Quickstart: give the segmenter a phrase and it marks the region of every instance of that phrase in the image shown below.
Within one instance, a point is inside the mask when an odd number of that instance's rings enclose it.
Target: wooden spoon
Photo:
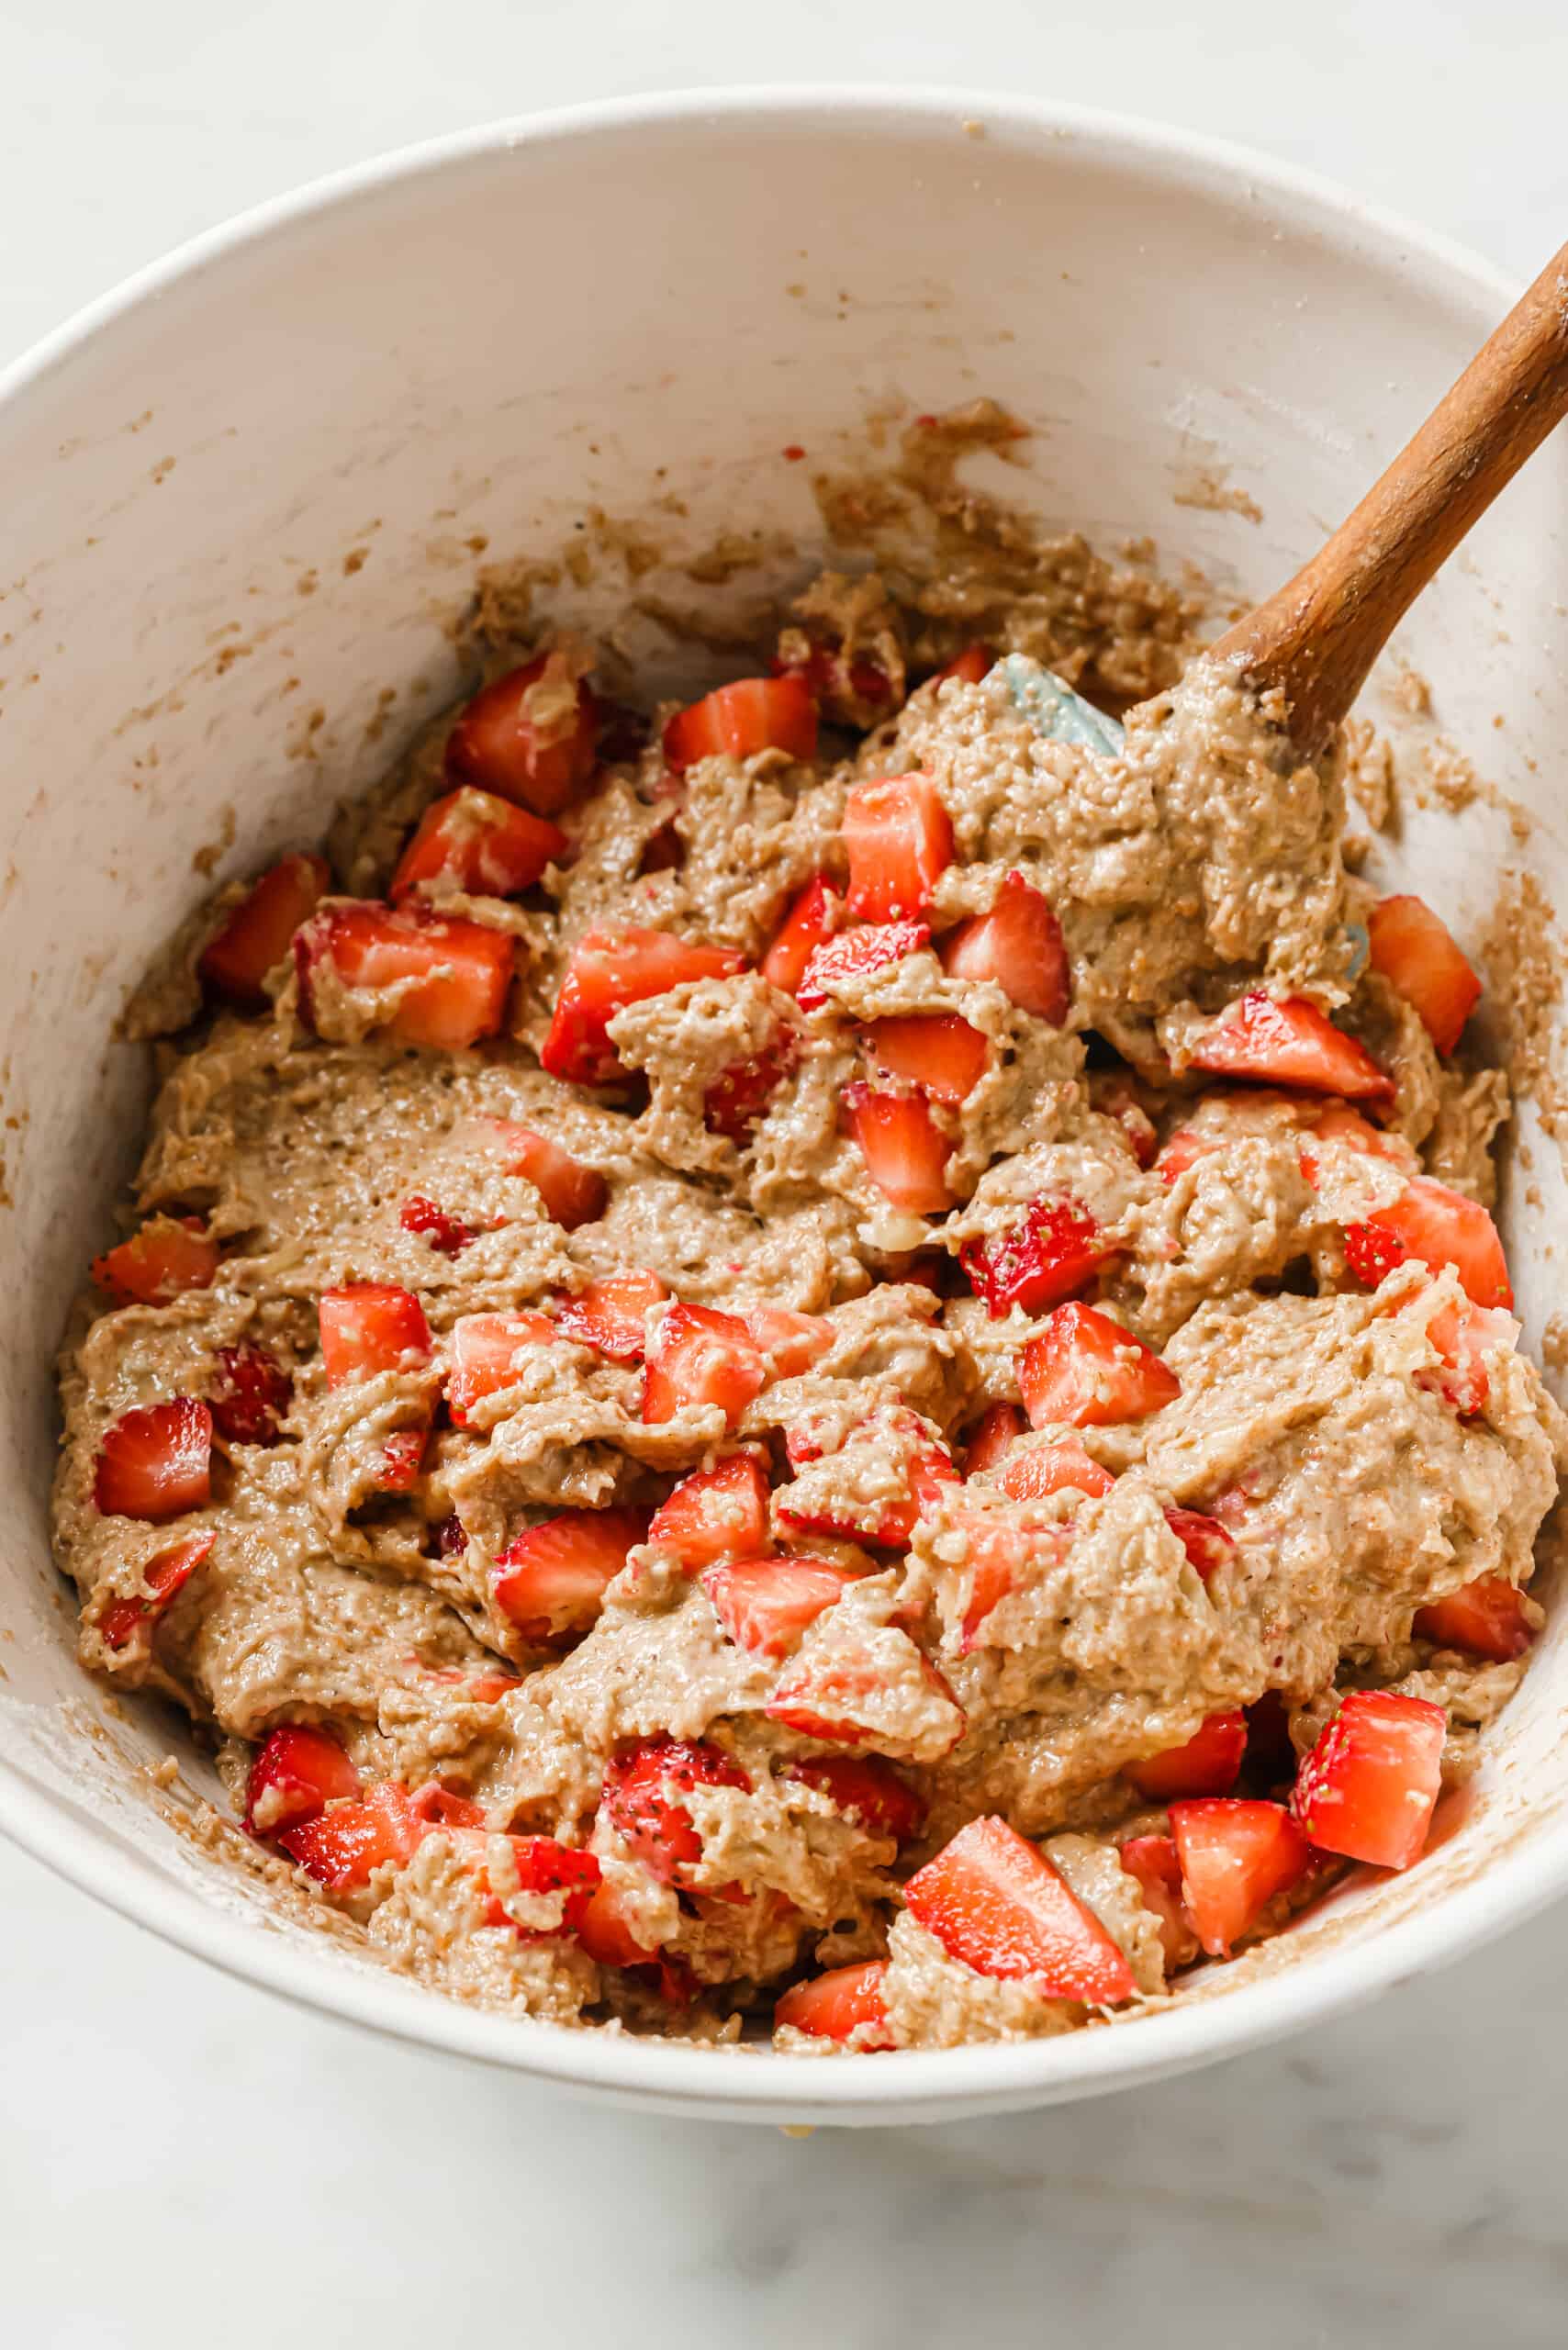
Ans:
[[[1409,442],[1327,543],[1284,587],[1236,624],[1209,649],[1214,658],[1234,664],[1255,692],[1282,688],[1287,703],[1289,737],[1305,756],[1313,756],[1349,711],[1373,663],[1411,602],[1533,451],[1568,411],[1568,245],[1563,245]]]

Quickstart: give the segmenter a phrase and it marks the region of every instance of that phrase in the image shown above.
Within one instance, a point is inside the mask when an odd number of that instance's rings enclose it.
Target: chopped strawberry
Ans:
[[[95,1474],[95,1501],[100,1513],[158,1522],[206,1506],[210,1497],[211,1414],[207,1404],[184,1395],[158,1404],[128,1411],[106,1429],[100,1443]]]
[[[787,2027],[812,2036],[850,2043],[859,2051],[888,2050],[895,2046],[883,2001],[882,1987],[887,1969],[886,1960],[870,1960],[839,1967],[792,1986],[776,2002],[775,2028]]]
[[[836,934],[843,918],[843,904],[821,873],[814,876],[792,902],[759,966],[761,976],[772,986],[789,994],[795,994],[813,951]]]
[[[1373,1287],[1396,1265],[1413,1257],[1436,1272],[1453,1264],[1468,1295],[1477,1306],[1512,1308],[1513,1295],[1501,1240],[1490,1214],[1480,1203],[1428,1178],[1414,1178],[1395,1201],[1345,1231],[1347,1262],[1357,1277]]]
[[[928,1104],[920,1094],[881,1091],[857,1080],[843,1088],[841,1098],[856,1142],[871,1181],[892,1206],[908,1214],[922,1215],[944,1214],[957,1198],[947,1183],[946,1167],[953,1144],[934,1121]]]
[[[668,1299],[670,1292],[661,1278],[648,1270],[633,1270],[591,1281],[578,1294],[556,1300],[556,1321],[559,1333],[577,1343],[594,1348],[613,1361],[640,1362],[644,1354],[646,1316],[651,1307]]]
[[[393,994],[395,1001],[375,1024],[386,1035],[410,1046],[446,1050],[465,1049],[502,1028],[513,968],[513,943],[508,934],[470,921],[442,917],[416,905],[392,909],[369,901],[330,903],[298,929],[294,941],[302,1015],[314,1024],[316,978],[327,965],[345,990]]]
[[[106,1647],[117,1652],[151,1639],[151,1628],[195,1571],[208,1557],[217,1537],[208,1531],[185,1539],[155,1556],[141,1571],[143,1592],[109,1601],[97,1619],[96,1629]]]
[[[236,1346],[216,1349],[216,1373],[207,1398],[216,1431],[231,1443],[270,1447],[279,1440],[282,1422],[292,1402],[292,1382],[269,1351],[250,1340],[241,1340]]]
[[[805,658],[776,658],[770,666],[773,676],[797,676],[804,681],[815,700],[846,722],[863,726],[868,722],[858,714],[860,705],[870,704],[875,711],[890,707],[894,696],[887,675],[878,664],[867,659],[847,658],[840,646],[814,643]]]
[[[866,924],[833,936],[812,949],[797,989],[797,1000],[802,1010],[812,1010],[824,1003],[835,991],[882,968],[889,968],[929,945],[929,926],[920,922],[906,920],[878,924]]]
[[[420,1301],[406,1289],[388,1284],[355,1283],[322,1292],[318,1306],[321,1354],[329,1388],[385,1374],[420,1368],[429,1359],[432,1343]]]
[[[661,1882],[690,1886],[703,1859],[700,1837],[680,1796],[699,1786],[750,1789],[749,1775],[726,1754],[711,1743],[656,1738],[644,1740],[612,1758],[604,1774],[601,1813],[626,1846]]]
[[[1215,1518],[1183,1507],[1170,1507],[1164,1512],[1168,1525],[1182,1543],[1193,1568],[1204,1582],[1233,1555],[1237,1545],[1226,1527]]]
[[[833,1324],[824,1317],[771,1305],[746,1308],[742,1317],[767,1362],[769,1379],[800,1376],[812,1368],[832,1348],[836,1334]]]
[[[955,1014],[884,1018],[867,1029],[864,1040],[879,1070],[916,1085],[931,1098],[957,1107],[966,1099],[985,1073],[990,1059],[990,1043],[986,1035]]]
[[[1248,1733],[1246,1718],[1238,1708],[1211,1715],[1184,1744],[1124,1766],[1124,1774],[1139,1792],[1152,1801],[1166,1803],[1177,1798],[1226,1796],[1237,1782],[1246,1748]]]
[[[454,1258],[477,1237],[476,1229],[450,1214],[422,1193],[410,1194],[399,1210],[400,1229],[415,1237],[423,1237],[433,1250]]]
[[[1092,1105],[1100,1115],[1114,1120],[1140,1169],[1153,1164],[1158,1146],[1157,1131],[1129,1077],[1116,1070],[1095,1072],[1091,1084]]]
[[[1002,1318],[1015,1306],[1035,1315],[1057,1304],[1091,1284],[1103,1259],[1113,1252],[1093,1217],[1076,1201],[1056,1202],[1037,1197],[1011,1230],[992,1239],[968,1241],[959,1249],[959,1260],[976,1293],[984,1299],[992,1318]]]
[[[1446,1304],[1428,1325],[1428,1337],[1441,1360],[1440,1371],[1417,1373],[1417,1384],[1436,1387],[1461,1415],[1473,1415],[1484,1409],[1491,1389],[1485,1357],[1490,1352],[1514,1350],[1520,1326],[1506,1309]]]
[[[852,920],[882,923],[918,918],[926,913],[935,884],[954,859],[953,826],[936,788],[924,774],[915,773],[855,786],[846,796],[841,827],[850,871],[845,904]]]
[[[655,1954],[655,1947],[644,1943],[633,1930],[636,1913],[621,1886],[611,1878],[602,1878],[584,1909],[577,1930],[583,1949],[598,1964],[622,1967],[647,1964]]]
[[[1123,1868],[1137,1880],[1144,1907],[1159,1920],[1159,1934],[1168,1969],[1183,1964],[1194,1953],[1195,1938],[1183,1899],[1181,1863],[1171,1836],[1148,1835],[1127,1840],[1118,1850]]]
[[[93,1281],[120,1300],[153,1305],[166,1304],[185,1292],[210,1287],[219,1266],[219,1249],[198,1218],[160,1216],[150,1219],[129,1238],[93,1261]]]
[[[1106,2007],[1131,1999],[1137,1987],[1125,1955],[1095,1915],[1078,1899],[1053,1864],[998,1816],[975,1818],[905,1885],[904,1898],[911,1912],[950,1956],[984,1975],[1032,1981],[1043,1996]]]
[[[413,1792],[412,1800],[413,1811],[421,1821],[435,1828],[485,1828],[487,1813],[480,1804],[458,1795],[436,1781],[429,1781]],[[514,1687],[520,1684],[512,1679],[508,1685]]]
[[[724,755],[743,761],[770,747],[784,751],[794,760],[808,761],[814,757],[817,745],[817,711],[808,683],[800,676],[790,674],[775,678],[749,677],[719,688],[675,715],[665,726],[662,747],[668,766],[678,774],[701,758]]]
[[[1070,968],[1060,924],[1048,900],[1015,869],[1006,875],[990,912],[963,922],[942,940],[939,953],[948,976],[969,980],[993,982],[1021,1009],[1058,1026],[1066,1020],[1070,1002]]]
[[[359,1796],[363,1787],[359,1773],[335,1735],[309,1725],[286,1724],[272,1730],[255,1756],[249,1776],[244,1826],[251,1835],[274,1837],[320,1814],[329,1803]]]
[[[1340,1102],[1326,1106],[1313,1123],[1312,1136],[1319,1143],[1336,1141],[1369,1156],[1381,1158],[1414,1172],[1419,1164],[1412,1147],[1402,1135],[1374,1126],[1358,1112]],[[1316,1161],[1308,1167],[1309,1153],[1305,1148],[1302,1154],[1303,1170],[1309,1181],[1316,1181]]]
[[[453,1143],[461,1149],[471,1149],[504,1167],[507,1173],[528,1181],[539,1193],[549,1216],[567,1231],[602,1217],[608,1200],[608,1186],[601,1172],[578,1161],[554,1141],[518,1122],[490,1117],[469,1119],[453,1131]]]
[[[902,1844],[913,1840],[923,1830],[927,1813],[926,1802],[892,1765],[879,1756],[837,1755],[795,1759],[781,1765],[781,1776],[807,1785],[828,1797],[837,1809],[868,1834]]]
[[[794,1065],[797,1050],[794,1036],[785,1036],[775,1046],[725,1069],[704,1094],[703,1113],[705,1129],[745,1147],[757,1122],[766,1114],[775,1091]]]
[[[398,1493],[409,1492],[419,1483],[429,1431],[423,1426],[397,1430],[386,1438],[383,1446],[381,1469],[375,1481],[378,1490]]]
[[[1017,1437],[1023,1433],[1025,1421],[1018,1407],[1003,1401],[990,1404],[969,1439],[964,1457],[964,1474],[966,1478],[994,1472],[1005,1459]]]
[[[1180,1863],[1184,1902],[1203,1950],[1222,1958],[1250,1930],[1271,1901],[1297,1883],[1309,1866],[1308,1841],[1285,1807],[1270,1802],[1221,1797],[1195,1799],[1172,1805],[1169,1817]]]
[[[474,895],[505,898],[519,895],[534,885],[551,863],[559,861],[568,846],[566,836],[557,826],[492,793],[465,787],[433,802],[427,810],[398,865],[387,895],[396,905],[418,890],[439,888]]]
[[[1016,1500],[1043,1499],[1063,1490],[1075,1490],[1088,1498],[1098,1498],[1110,1491],[1114,1480],[1112,1473],[1090,1456],[1079,1438],[1070,1437],[1047,1445],[1024,1447],[1003,1462],[998,1477],[1002,1491]]]
[[[592,693],[575,675],[569,657],[560,653],[546,653],[492,682],[468,702],[448,737],[444,758],[449,776],[517,802],[543,817],[554,816],[577,796],[594,771],[596,712]]]
[[[980,683],[994,665],[996,656],[987,645],[977,642],[965,648],[959,655],[935,672],[930,682],[936,686],[950,679],[969,684]]]
[[[455,1513],[451,1513],[438,1523],[436,1533],[438,1555],[443,1559],[461,1555],[467,1550],[468,1535],[460,1516]]]
[[[1448,1728],[1445,1709],[1424,1700],[1389,1691],[1359,1691],[1350,1694],[1302,1763],[1292,1799],[1292,1812],[1316,1847],[1372,1864],[1400,1870],[1413,1863],[1424,1847],[1441,1782],[1441,1761]]]
[[[444,1389],[454,1424],[464,1427],[478,1403],[517,1383],[526,1369],[532,1348],[554,1343],[561,1336],[557,1326],[543,1314],[525,1310],[510,1313],[474,1314],[459,1317],[452,1331],[450,1366]]]
[[[498,1561],[493,1596],[498,1608],[530,1639],[543,1639],[588,1625],[599,1616],[605,1588],[623,1570],[630,1550],[645,1539],[648,1528],[647,1513],[635,1508],[567,1509],[521,1532],[503,1550]]]
[[[1172,1186],[1199,1158],[1224,1147],[1218,1136],[1204,1136],[1192,1128],[1183,1127],[1173,1131],[1158,1153],[1153,1168],[1167,1187]],[[1309,1175],[1307,1180],[1314,1181],[1315,1175]]]
[[[493,1929],[510,1928],[522,1942],[536,1942],[579,1931],[602,1875],[597,1855],[542,1835],[507,1835],[502,1841],[470,1825],[447,1828],[454,1848],[469,1864],[481,1897],[483,1924]],[[520,1923],[506,1904],[520,1895],[529,1900],[562,1895],[557,1923],[534,1925]],[[506,1859],[498,1871],[498,1852],[505,1852]]]
[[[745,968],[745,958],[734,952],[687,941],[669,933],[645,927],[616,932],[595,929],[584,933],[573,949],[540,1058],[544,1069],[557,1077],[585,1084],[606,1084],[624,1073],[608,1032],[610,1023],[621,1010],[687,984],[734,976]]]
[[[277,1840],[295,1863],[333,1892],[362,1888],[380,1867],[407,1865],[426,1830],[403,1782],[389,1781],[372,1786],[363,1797],[340,1803],[282,1832]]]
[[[683,1478],[655,1514],[646,1539],[650,1547],[673,1553],[690,1572],[734,1554],[760,1554],[768,1543],[768,1484],[763,1468],[755,1456],[743,1451]]]
[[[1108,1426],[1146,1417],[1180,1395],[1180,1382],[1153,1349],[1110,1316],[1080,1304],[1069,1303],[1052,1312],[1042,1332],[1023,1348],[1016,1365],[1019,1386],[1031,1425]]]
[[[1451,1054],[1482,991],[1480,979],[1440,918],[1417,896],[1398,895],[1383,899],[1372,911],[1368,923],[1371,964],[1417,1013],[1440,1054]]]
[[[969,1594],[960,1630],[959,1648],[964,1654],[991,1644],[984,1630],[990,1617],[1005,1598],[1026,1588],[1061,1560],[1072,1538],[1070,1524],[1047,1527],[1020,1526],[1006,1519],[979,1516],[964,1517],[960,1528],[967,1539]]]
[[[1393,1098],[1394,1084],[1360,1044],[1336,1028],[1312,1002],[1301,998],[1278,1000],[1257,989],[1247,995],[1234,1013],[1206,1034],[1190,1058],[1190,1067],[1246,1080],[1287,1086],[1352,1099],[1386,1100]]]
[[[804,1533],[826,1534],[897,1548],[906,1547],[916,1523],[959,1478],[949,1455],[924,1421],[903,1406],[880,1405],[850,1429],[832,1457],[829,1474],[812,1473],[809,1462],[823,1458],[812,1440],[786,1439],[792,1461],[801,1474],[778,1495],[777,1514],[780,1523]],[[890,1491],[890,1471],[898,1485]]]
[[[1417,1611],[1413,1626],[1414,1635],[1439,1646],[1501,1662],[1512,1662],[1525,1653],[1536,1639],[1536,1629],[1527,1614],[1521,1592],[1503,1576],[1482,1576],[1456,1592]]]
[[[735,1560],[708,1567],[700,1579],[729,1638],[739,1647],[774,1658],[787,1655],[819,1615],[841,1597],[846,1585],[857,1579],[855,1570],[824,1559],[793,1555]]]
[[[940,1752],[951,1751],[965,1733],[966,1718],[946,1681],[905,1632],[893,1626],[862,1638],[860,1634],[823,1653],[803,1655],[778,1684],[764,1712],[802,1736],[823,1743],[913,1748],[918,1739],[922,1760],[935,1743]],[[912,1736],[909,1727],[908,1682],[917,1675],[925,1705],[924,1717]]]
[[[267,1002],[264,981],[272,971],[286,962],[295,931],[312,914],[330,881],[330,868],[320,856],[297,854],[285,856],[260,878],[218,930],[202,953],[199,965],[200,977],[214,991],[248,1008],[259,1008]]]
[[[767,1381],[767,1363],[743,1320],[711,1309],[676,1303],[664,1314],[647,1354],[642,1416],[645,1424],[663,1424],[684,1411],[718,1405],[731,1429]]]

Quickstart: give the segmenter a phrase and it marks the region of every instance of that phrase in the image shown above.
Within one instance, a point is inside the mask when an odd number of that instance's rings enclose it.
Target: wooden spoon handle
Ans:
[[[1350,707],[1378,655],[1412,600],[1513,476],[1568,410],[1568,245],[1564,245],[1474,358],[1429,418],[1319,553],[1273,596],[1232,627],[1212,650],[1237,662],[1256,690],[1282,687],[1288,703],[1290,737],[1306,755],[1316,752]]]

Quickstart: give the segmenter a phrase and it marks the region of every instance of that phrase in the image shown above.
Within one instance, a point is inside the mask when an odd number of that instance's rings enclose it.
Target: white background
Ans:
[[[632,2119],[358,2036],[233,1985],[118,1921],[0,1846],[0,2333],[28,2349],[252,2350],[315,2344],[452,2344],[472,2335],[584,2350],[728,2340],[761,2350],[877,2350],[949,2340],[1224,2350],[1254,2329],[1269,2349],[1515,2350],[1568,2343],[1568,2218],[1561,2143],[1568,2101],[1568,1909],[1344,2022],[1190,2081],[1005,2123],[812,2139]],[[831,79],[991,86],[1130,109],[1269,149],[1473,244],[1524,277],[1568,234],[1568,0],[1096,1],[1071,13],[1041,0],[0,0],[0,362],[169,245],[262,197],[378,151],[504,113],[680,84]]]

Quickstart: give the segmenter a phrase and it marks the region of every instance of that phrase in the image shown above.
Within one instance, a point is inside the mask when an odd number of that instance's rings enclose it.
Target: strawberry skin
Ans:
[[[908,1909],[952,1957],[984,1975],[1033,1981],[1042,1996],[1097,2006],[1119,2005],[1134,1996],[1136,1986],[1126,1956],[1098,1919],[1076,1897],[1048,1860],[1001,1818],[992,1815],[971,1821],[903,1888]]]
[[[834,1969],[796,1985],[783,1994],[775,2007],[775,2025],[842,2042],[853,2040],[856,2048],[866,2051],[891,2049],[896,2045],[888,2020],[881,1991],[887,1969],[887,1961],[874,1960]]]
[[[1015,1304],[1027,1314],[1039,1313],[1086,1287],[1096,1277],[1101,1261],[1113,1251],[1101,1238],[1097,1222],[1076,1202],[1054,1202],[1040,1198],[1031,1203],[1019,1223],[995,1239],[968,1241],[959,1249],[959,1260],[976,1293],[984,1300],[993,1319],[1005,1316]]]
[[[244,1827],[251,1835],[274,1837],[319,1815],[330,1802],[354,1797],[362,1792],[361,1775],[338,1740],[328,1731],[313,1726],[288,1724],[273,1729],[259,1751],[249,1774]]]
[[[606,1586],[623,1570],[631,1549],[646,1539],[647,1513],[633,1508],[564,1511],[521,1533],[502,1551],[498,1561],[493,1597],[499,1611],[529,1638],[543,1639],[589,1624],[599,1616]]]
[[[844,1087],[841,1098],[847,1121],[871,1181],[893,1207],[912,1215],[941,1214],[956,1203],[945,1173],[952,1144],[934,1121],[928,1104],[920,1094],[884,1091],[857,1080]]]
[[[466,920],[439,916],[410,903],[396,910],[369,901],[339,901],[325,906],[295,934],[294,944],[302,1015],[315,1024],[315,979],[323,965],[330,965],[341,985],[351,990],[407,990],[377,1025],[381,1033],[408,1045],[438,1050],[464,1050],[502,1028],[513,969],[513,944],[509,934]]]
[[[141,1572],[146,1595],[132,1595],[110,1601],[97,1619],[96,1628],[105,1645],[116,1652],[150,1643],[152,1628],[179,1591],[210,1553],[217,1537],[209,1531],[188,1538],[156,1556]]]
[[[837,934],[812,949],[796,991],[801,1009],[809,1011],[823,1004],[841,987],[892,965],[929,945],[930,934],[927,924],[911,919],[865,925]]]
[[[649,1309],[669,1298],[668,1288],[657,1275],[646,1270],[633,1270],[594,1281],[574,1296],[558,1298],[555,1307],[557,1326],[563,1337],[592,1348],[616,1362],[642,1361],[645,1349],[645,1323]]]
[[[610,1023],[622,1009],[689,983],[734,976],[745,968],[745,958],[736,953],[687,941],[666,932],[633,927],[618,933],[594,929],[582,934],[572,953],[539,1059],[547,1071],[564,1080],[589,1085],[610,1083],[624,1073],[608,1033]]]
[[[817,874],[793,901],[759,966],[762,977],[772,986],[791,996],[797,991],[813,951],[833,936],[842,924],[842,902],[829,886],[824,876]]]
[[[1448,1724],[1443,1707],[1392,1691],[1350,1692],[1300,1766],[1291,1811],[1317,1848],[1376,1865],[1403,1870],[1418,1858],[1424,1847],[1441,1782],[1441,1761]]]
[[[1018,1384],[1031,1425],[1109,1426],[1147,1416],[1181,1394],[1180,1382],[1154,1350],[1111,1317],[1090,1307],[1071,1302],[1051,1314],[1043,1331],[1022,1348],[1017,1366]]]
[[[1238,1079],[1338,1095],[1350,1100],[1390,1101],[1395,1091],[1392,1080],[1360,1044],[1338,1029],[1305,998],[1278,1000],[1260,990],[1252,990],[1229,1018],[1206,1034],[1190,1058],[1190,1067]]]
[[[118,1301],[155,1305],[166,1304],[185,1292],[207,1288],[218,1275],[219,1248],[196,1218],[157,1216],[143,1224],[132,1237],[92,1262],[93,1280]]]
[[[1372,910],[1368,923],[1371,965],[1417,1013],[1440,1054],[1451,1054],[1482,993],[1481,980],[1439,916],[1417,896],[1386,897]]]
[[[733,1428],[767,1382],[767,1363],[743,1320],[711,1309],[675,1304],[663,1315],[647,1354],[642,1416],[645,1424],[659,1425],[685,1411],[716,1405],[723,1411],[726,1427]]]
[[[184,1395],[155,1405],[129,1411],[108,1427],[101,1439],[95,1474],[95,1501],[99,1512],[158,1522],[205,1507],[210,1497],[211,1414],[207,1404]]]
[[[943,939],[939,952],[948,976],[968,980],[994,982],[1021,1009],[1058,1026],[1066,1020],[1070,1002],[1070,968],[1060,925],[1048,900],[1016,870],[1007,873],[991,912],[963,922]]]
[[[441,889],[503,899],[521,894],[534,885],[551,864],[561,860],[569,844],[559,827],[496,795],[465,787],[434,802],[426,811],[400,859],[387,894],[393,905],[421,890]]]
[[[609,1187],[602,1173],[578,1160],[554,1140],[518,1122],[494,1117],[479,1117],[465,1122],[453,1132],[452,1142],[460,1152],[470,1152],[503,1167],[508,1173],[529,1181],[539,1193],[549,1216],[567,1231],[601,1217],[608,1203]]]
[[[471,784],[519,804],[541,817],[551,818],[579,795],[594,772],[596,712],[592,692],[573,676],[566,655],[545,653],[491,683],[469,701],[448,736],[444,757],[448,774],[455,782]]]
[[[856,786],[846,796],[841,830],[850,869],[846,905],[851,919],[877,923],[920,918],[927,912],[935,885],[954,857],[952,822],[935,786],[927,777],[918,773]]]
[[[267,1002],[264,980],[273,970],[286,963],[295,932],[309,918],[330,884],[330,868],[319,856],[288,855],[263,874],[207,944],[199,960],[199,977],[211,990],[245,1008],[261,1009]]]
[[[644,1740],[614,1756],[604,1774],[600,1812],[633,1856],[662,1882],[689,1886],[702,1862],[702,1841],[680,1795],[698,1786],[750,1789],[747,1773],[711,1743],[656,1738]]]
[[[1502,1576],[1485,1576],[1417,1611],[1413,1626],[1414,1635],[1446,1648],[1500,1662],[1512,1662],[1526,1653],[1537,1636],[1518,1588]]]
[[[1124,1767],[1124,1774],[1138,1792],[1153,1801],[1164,1803],[1179,1798],[1228,1795],[1239,1773],[1247,1746],[1248,1729],[1244,1713],[1237,1709],[1211,1715],[1186,1743]]]
[[[391,1284],[355,1283],[322,1292],[318,1304],[321,1355],[330,1388],[390,1372],[418,1369],[429,1360],[431,1348],[431,1335],[420,1303],[410,1292]]]
[[[662,745],[668,767],[678,774],[704,757],[726,755],[742,761],[769,748],[778,748],[798,761],[813,759],[817,744],[817,711],[810,688],[802,677],[789,674],[775,678],[749,677],[719,688],[671,718],[665,728]]]

